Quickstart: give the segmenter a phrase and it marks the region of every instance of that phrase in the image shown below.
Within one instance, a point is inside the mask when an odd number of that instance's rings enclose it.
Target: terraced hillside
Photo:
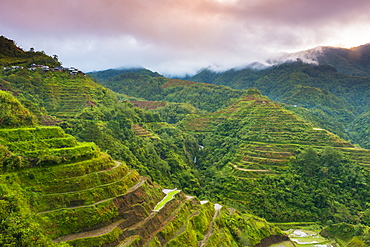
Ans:
[[[249,95],[225,109],[211,114],[197,115],[190,116],[181,123],[183,129],[191,132],[196,135],[205,135],[210,134],[224,146],[234,142],[234,156],[228,159],[227,166],[232,169],[235,176],[239,178],[254,178],[264,174],[271,174],[278,173],[285,170],[287,162],[299,150],[310,146],[320,149],[330,146],[340,150],[365,167],[370,167],[370,151],[365,149],[357,148],[333,134],[323,129],[316,128],[300,119],[295,115],[278,104],[261,95],[257,91],[250,90]],[[204,145],[207,149],[207,138],[205,138]]]
[[[92,79],[81,74],[71,75],[66,71],[51,71],[45,72],[40,69],[34,71],[30,71],[25,68],[13,71],[3,72],[1,76],[0,84],[0,88],[5,91],[10,91],[40,119],[44,119],[45,116],[52,116],[63,120],[75,117],[85,108],[91,108],[95,107],[103,102],[107,103],[111,100],[115,98],[108,90],[95,83]]]
[[[138,124],[134,124],[133,126],[132,124],[132,128],[136,136],[138,136],[144,138],[150,138],[154,137],[153,133],[152,133],[145,129],[142,125]]]
[[[153,110],[157,108],[166,106],[167,103],[166,102],[150,101],[129,101],[136,107],[142,108],[144,109]]]
[[[0,131],[0,158],[2,169],[0,177],[0,237],[1,243],[19,246],[218,246],[222,242],[226,246],[232,246],[240,242],[243,235],[243,243],[254,245],[271,236],[277,241],[287,240],[281,231],[264,220],[250,215],[243,215],[232,209],[222,209],[220,205],[209,202],[200,202],[197,198],[180,193],[158,210],[154,210],[156,206],[165,196],[160,187],[152,183],[149,178],[140,176],[137,171],[131,169],[123,162],[114,161],[109,155],[100,151],[94,143],[80,143],[72,136],[65,133],[59,126],[33,126],[33,122],[26,122],[24,127],[13,128],[2,125]],[[0,102],[2,106],[17,101],[9,94],[5,94],[8,98]],[[14,110],[23,116],[25,111]],[[19,103],[14,108],[24,109]]]
[[[88,106],[94,106],[98,103],[93,101],[97,99],[92,99],[91,96],[96,89],[96,85],[90,79],[81,77],[81,75],[71,76],[66,73],[53,73],[53,77],[47,78],[44,81],[46,90],[44,99],[45,101],[45,108],[48,110],[49,114],[61,118],[67,118],[74,117],[78,113],[84,108]]]

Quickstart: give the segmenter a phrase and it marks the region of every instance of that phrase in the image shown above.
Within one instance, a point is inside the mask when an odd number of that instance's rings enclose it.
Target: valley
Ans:
[[[0,73],[0,218],[0,245],[9,246],[256,246],[293,246],[295,237],[278,228],[293,222],[310,222],[320,240],[313,244],[311,235],[296,242],[296,246],[311,246],[302,244],[306,240],[316,247],[335,243],[341,246],[368,246],[370,237],[370,152],[368,144],[369,77],[343,74],[328,66],[297,63],[286,63],[261,71],[245,69],[217,73],[205,70],[190,78],[172,79],[146,69],[110,70],[84,74],[71,74],[66,71],[27,70],[28,66],[36,61],[49,67],[60,64],[47,55],[23,52],[13,44],[9,49],[17,49],[11,56],[2,54],[0,61],[7,66],[18,63],[26,68],[14,70],[5,70]]]

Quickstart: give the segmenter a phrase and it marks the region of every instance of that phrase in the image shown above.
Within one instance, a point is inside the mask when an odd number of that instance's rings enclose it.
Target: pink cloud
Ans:
[[[257,56],[271,50],[291,49],[323,43],[332,36],[339,36],[344,27],[365,23],[369,21],[370,0],[268,0],[232,1],[228,3],[215,0],[70,0],[58,1],[54,0],[13,0],[2,2],[0,10],[0,30],[3,35],[20,39],[20,43],[32,46],[41,44],[58,54],[57,47],[52,48],[51,41],[70,51],[79,41],[84,43],[78,51],[87,53],[99,47],[101,55],[105,53],[112,57],[112,50],[116,50],[115,54],[126,55],[129,48],[143,58],[142,65],[149,59],[141,50],[161,58],[164,64],[168,64],[168,59],[199,60],[210,63],[217,63],[217,58],[223,61],[236,59],[229,65],[244,61],[255,60],[264,56]],[[363,31],[369,31],[364,24]]]

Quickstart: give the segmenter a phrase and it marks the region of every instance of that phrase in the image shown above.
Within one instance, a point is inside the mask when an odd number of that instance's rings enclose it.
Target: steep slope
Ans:
[[[287,161],[293,156],[298,149],[310,146],[316,147],[320,149],[326,146],[332,146],[345,152],[354,160],[367,167],[370,165],[370,154],[368,150],[356,148],[352,145],[333,134],[323,129],[317,128],[296,117],[293,113],[285,109],[280,105],[259,94],[259,92],[253,90],[249,90],[250,94],[238,102],[223,110],[210,114],[190,116],[180,123],[183,129],[199,135],[211,132],[211,139],[220,143],[229,142],[229,145],[233,145],[234,156],[227,159],[227,165],[231,167],[239,177],[249,178],[258,176],[258,174],[275,173],[285,169]],[[207,148],[207,142],[202,143]]]
[[[295,105],[299,107],[305,107],[310,110],[306,114],[311,115],[306,120],[312,119],[314,123],[319,123],[321,128],[326,128],[346,139],[356,140],[358,144],[363,144],[367,140],[360,140],[351,135],[347,130],[355,118],[369,109],[370,81],[369,77],[356,76],[339,73],[335,68],[327,65],[304,64],[303,62],[291,62],[277,65],[263,70],[257,70],[248,68],[242,69],[234,69],[220,73],[205,70],[201,72],[193,77],[187,79],[192,81],[212,83],[218,85],[224,85],[239,89],[256,88],[273,100],[284,103]]]
[[[370,149],[370,127],[369,129],[370,123],[370,111],[369,111],[357,117],[351,124],[349,128],[349,130],[354,140],[361,144],[364,147]]]
[[[196,246],[218,246],[221,241],[226,247],[238,244],[254,245],[274,234],[276,241],[287,240],[279,229],[254,216],[242,215],[234,210],[221,209],[220,205],[204,202],[180,192],[159,210],[154,210],[155,206],[164,198],[164,193],[146,177],[142,177],[124,163],[115,161],[108,155],[100,151],[94,143],[79,143],[73,136],[66,134],[60,127],[50,126],[32,126],[32,121],[27,127],[11,128],[13,123],[7,125],[3,124],[0,130],[0,159],[2,170],[0,177],[0,239],[2,244],[18,246]],[[17,100],[9,94],[1,92],[7,96],[0,106],[12,105]],[[12,109],[16,112],[26,109],[19,103]]]
[[[163,101],[181,103],[187,103],[197,108],[211,112],[221,109],[229,105],[245,94],[245,91],[241,90],[234,90],[230,88],[203,83],[195,83],[191,81],[176,79],[171,79],[147,73],[133,72],[128,71],[116,76],[107,78],[99,81],[102,85],[113,90],[113,91],[150,101]],[[89,74],[92,76],[99,76],[99,72]]]
[[[361,221],[355,216],[357,212],[367,209],[366,202],[359,198],[366,198],[368,193],[367,185],[365,181],[369,181],[368,172],[370,161],[370,150],[357,148],[324,129],[318,128],[305,122],[279,104],[268,99],[255,90],[248,90],[249,95],[225,109],[214,113],[189,116],[179,123],[183,129],[192,133],[201,141],[201,148],[196,161],[196,167],[201,173],[202,182],[205,186],[206,197],[213,198],[243,210],[251,211],[270,220],[279,221],[311,221],[344,220],[340,214],[332,213],[348,207],[346,215],[351,222]],[[356,162],[347,160],[347,156]],[[361,167],[354,163],[359,163]]]
[[[36,124],[37,122],[36,118],[16,99],[9,93],[0,90],[0,104],[1,108],[0,117],[0,128],[4,127],[18,127],[32,125]]]
[[[224,208],[220,205],[202,201],[180,192],[159,210],[153,209],[165,196],[160,187],[147,177],[140,176],[133,167],[139,168],[160,183],[168,185],[184,185],[184,190],[200,193],[200,186],[193,170],[193,158],[199,147],[194,138],[175,127],[158,121],[158,115],[134,107],[127,102],[121,102],[114,93],[96,84],[82,74],[72,75],[65,71],[29,70],[25,68],[16,68],[1,73],[0,104],[1,108],[0,153],[0,244],[12,246],[197,246],[216,246],[255,245],[269,237],[279,241],[287,239],[278,228],[257,217],[240,213],[230,208]],[[110,155],[99,150],[98,145],[122,160],[114,161]],[[37,121],[51,126],[38,126]],[[98,142],[80,142],[73,134],[81,140]]]
[[[40,123],[46,125],[59,125],[69,134],[74,135],[80,141],[95,142],[101,149],[106,151],[116,159],[127,162],[131,167],[139,170],[141,174],[149,176],[154,180],[162,185],[177,187],[183,187],[186,192],[193,193],[199,190],[200,186],[192,169],[194,157],[198,146],[196,140],[185,133],[178,137],[180,142],[185,139],[187,143],[174,150],[167,147],[166,140],[170,137],[163,134],[163,138],[142,138],[156,136],[145,128],[145,124],[159,121],[159,115],[146,110],[133,107],[129,102],[122,100],[120,96],[94,82],[92,79],[81,74],[71,75],[66,71],[43,71],[39,69],[32,71],[25,68],[12,71],[4,71],[1,75],[0,84],[2,89],[12,93],[36,115]],[[192,186],[186,188],[183,183],[187,183],[192,180]]]
[[[3,36],[0,36],[0,66],[4,67],[4,70],[10,70],[15,68],[13,67],[24,67],[29,66],[32,64],[43,64],[49,66],[56,66],[60,65],[59,61],[58,61],[57,57],[51,57],[47,55],[41,51],[34,51],[32,47],[27,53],[20,48],[16,46],[14,41],[7,38]]]
[[[347,74],[351,75],[366,76],[370,76],[370,67],[368,62],[370,58],[370,44],[366,44],[361,46],[348,49],[341,48],[327,47],[322,47],[322,52],[318,55],[316,59],[319,64],[328,65],[335,67],[338,71],[338,72]]]

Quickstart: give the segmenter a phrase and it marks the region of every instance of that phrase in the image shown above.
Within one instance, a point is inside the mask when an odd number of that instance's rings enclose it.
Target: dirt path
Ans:
[[[99,173],[100,173],[112,170],[117,168],[122,165],[122,163],[118,161],[114,161],[114,162],[116,165],[107,169],[100,171],[96,172]]]
[[[57,239],[52,240],[55,242],[61,242],[74,240],[80,238],[96,237],[99,236],[109,233],[111,231],[116,227],[122,222],[125,220],[123,219],[122,219],[102,228],[97,229],[90,231],[83,232],[79,233],[66,235]]]
[[[259,172],[270,172],[270,170],[264,170],[250,169],[241,168],[236,165],[233,164],[232,166],[236,169],[243,171]]]
[[[219,215],[222,207],[221,205],[216,203],[215,205],[214,203],[215,212],[211,222],[210,225],[208,232],[207,232],[202,240],[198,242],[198,247],[204,247],[210,237],[213,235],[214,231],[213,225],[215,220]]]

